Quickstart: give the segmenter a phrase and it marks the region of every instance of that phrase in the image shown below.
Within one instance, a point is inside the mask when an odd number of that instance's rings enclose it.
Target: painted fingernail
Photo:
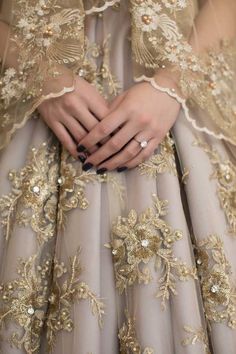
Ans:
[[[124,171],[128,169],[127,168],[126,166],[122,166],[122,167],[117,168],[117,172],[119,172],[119,173]]]
[[[84,170],[82,171],[87,171],[91,169],[93,166],[93,164],[89,163],[85,163],[87,164],[84,164],[82,168]]]
[[[86,158],[86,157],[82,155],[78,155],[78,159],[83,163],[85,162]]]
[[[78,145],[77,147],[77,151],[80,152],[84,152],[86,149],[86,147],[82,145]]]
[[[105,173],[106,171],[107,173],[107,168],[102,168],[97,170],[97,174],[99,174],[100,175]]]

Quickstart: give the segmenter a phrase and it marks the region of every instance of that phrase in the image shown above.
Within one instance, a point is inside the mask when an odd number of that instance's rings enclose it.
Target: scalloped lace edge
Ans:
[[[184,113],[185,118],[187,119],[197,131],[203,132],[217,139],[223,139],[231,143],[231,144],[235,146],[236,145],[235,141],[221,133],[217,134],[205,127],[199,127],[196,122],[196,120],[192,117],[190,115],[189,109],[186,103],[186,100],[182,98],[177,94],[167,87],[163,87],[158,85],[153,77],[148,77],[144,75],[141,75],[143,76],[133,78],[135,82],[138,82],[145,81],[150,82],[151,85],[158,90],[162,92],[166,93],[177,100],[181,105]]]
[[[0,150],[1,150],[8,145],[12,136],[16,131],[24,126],[31,115],[41,103],[48,99],[55,98],[62,96],[67,93],[74,91],[75,87],[75,84],[73,84],[73,86],[68,87],[64,87],[62,90],[57,93],[51,93],[47,95],[42,95],[38,101],[32,106],[30,110],[25,113],[23,120],[19,123],[15,123],[12,128],[7,134],[3,144],[1,145],[0,143]]]
[[[104,11],[109,7],[114,5],[119,2],[121,1],[119,0],[113,0],[109,1],[106,1],[104,5],[100,7],[93,6],[93,7],[88,10],[85,11],[85,14],[88,15],[98,12],[100,12]]]

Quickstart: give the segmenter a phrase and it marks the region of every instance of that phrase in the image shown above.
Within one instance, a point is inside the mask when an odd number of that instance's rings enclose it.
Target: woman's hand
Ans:
[[[155,89],[148,82],[143,82],[134,86],[120,96],[116,98],[111,107],[110,113],[80,141],[79,149],[85,149],[90,150],[99,142],[109,135],[118,130],[111,138],[96,151],[89,156],[85,162],[83,169],[87,170],[94,166],[98,169],[97,173],[103,173],[107,170],[111,170],[118,169],[118,171],[122,171],[126,169],[135,167],[151,156],[159,144],[164,138],[176,120],[180,109],[180,104],[174,99],[167,94]],[[143,150],[139,143],[144,140],[148,141],[148,145]]]
[[[45,122],[50,127],[64,147],[76,158],[78,156],[77,147],[82,138],[84,138],[91,129],[95,127],[102,118],[109,112],[108,105],[104,98],[99,94],[96,88],[82,78],[78,76],[75,82],[75,89],[73,92],[67,93],[57,98],[53,98],[46,100],[41,104],[39,105],[38,110]],[[97,148],[94,144],[90,152],[95,151]],[[81,162],[85,160],[85,158],[81,158]]]

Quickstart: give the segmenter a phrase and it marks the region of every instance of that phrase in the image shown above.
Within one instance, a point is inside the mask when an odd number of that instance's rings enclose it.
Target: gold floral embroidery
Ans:
[[[205,354],[211,354],[209,347],[208,338],[206,333],[202,327],[196,329],[190,326],[184,326],[184,330],[190,335],[181,342],[183,346],[194,345],[199,342],[202,343],[205,351]]]
[[[88,208],[89,202],[85,195],[85,189],[87,184],[92,183],[110,183],[116,193],[121,203],[124,203],[124,187],[112,173],[107,173],[100,175],[96,174],[96,172],[84,172],[82,169],[82,165],[77,162],[65,149],[62,153],[60,175],[58,179],[58,183],[60,184],[60,197],[58,211],[58,221],[59,227],[61,226],[65,227],[65,221],[66,219],[65,212],[78,207],[84,210]]]
[[[55,262],[53,274],[54,277],[49,299],[49,309],[46,316],[47,336],[49,351],[52,351],[55,341],[57,332],[63,330],[70,332],[73,328],[73,323],[70,314],[72,304],[78,301],[84,300],[88,300],[90,303],[93,315],[97,316],[100,327],[103,325],[104,305],[91,290],[87,284],[79,279],[82,271],[78,257],[79,253],[78,253],[71,259],[70,272],[66,268],[63,263]],[[63,277],[65,273],[67,277],[63,284],[59,285],[59,279]]]
[[[65,213],[74,208],[87,209],[89,202],[85,195],[85,189],[86,185],[93,182],[104,183],[111,183],[121,202],[124,202],[123,196],[124,188],[113,174],[109,173],[102,175],[97,175],[96,172],[83,172],[80,164],[64,150],[60,157],[58,145],[43,142],[39,148],[32,148],[28,158],[28,163],[20,171],[11,170],[8,175],[10,181],[12,185],[12,193],[0,197],[0,224],[4,229],[5,236],[8,241],[15,222],[21,226],[30,225],[36,234],[39,244],[46,242],[54,236],[57,221],[57,227],[65,226],[66,217]],[[61,164],[57,163],[61,158]],[[76,162],[76,166],[72,165]]]
[[[153,195],[154,207],[146,210],[138,216],[134,208],[129,212],[128,217],[123,217],[119,216],[112,228],[112,240],[110,244],[106,244],[105,246],[112,249],[112,254],[114,258],[114,264],[116,280],[116,286],[121,294],[128,286],[132,286],[135,282],[147,284],[152,280],[151,273],[148,264],[152,258],[155,260],[155,269],[162,269],[162,275],[159,280],[160,286],[156,296],[161,298],[162,307],[165,308],[165,301],[169,299],[170,293],[177,294],[176,287],[176,277],[180,280],[187,280],[190,278],[196,278],[196,268],[188,266],[173,255],[173,246],[176,241],[181,239],[183,235],[181,231],[172,229],[162,218],[166,213],[167,201],[160,201],[156,195]]]
[[[98,90],[106,99],[114,97],[119,94],[121,89],[121,85],[116,77],[112,74],[110,64],[110,36],[108,35],[104,40],[102,44],[100,45],[96,43],[90,43],[86,37],[86,50],[83,65],[83,73],[86,80],[95,86]],[[98,64],[98,59],[102,60],[99,66]]]
[[[225,256],[222,239],[216,235],[211,235],[198,243],[196,249],[196,261],[199,273],[206,317],[209,321],[227,323],[229,327],[236,328],[236,289],[231,280],[231,267]]]
[[[160,145],[159,149],[160,149],[156,154],[152,155],[152,157],[146,161],[140,164],[138,168],[140,169],[141,174],[145,174],[150,176],[153,177],[157,177],[158,174],[168,172],[177,175],[174,152],[174,143],[173,139],[170,138],[169,134],[168,134]]]
[[[81,65],[84,53],[84,14],[82,0],[68,2],[56,0],[13,0],[11,4],[11,12],[9,16],[12,22],[9,26],[11,31],[6,54],[17,58],[17,64],[13,67],[8,67],[3,60],[1,69],[0,92],[1,100],[0,104],[1,118],[0,122],[1,132],[8,133],[15,130],[17,125],[22,124],[35,109],[43,98],[43,95],[49,92],[43,92],[45,83],[58,77],[69,71],[63,66],[68,66],[75,71]],[[58,83],[56,91],[57,93],[62,90],[64,86],[73,87],[73,71],[70,74],[70,82]],[[4,144],[7,138],[4,134],[4,141],[1,137],[1,143]],[[20,110],[18,106],[20,101]]]
[[[217,151],[213,149],[207,144],[198,140],[194,142],[194,145],[202,148],[207,153],[212,164],[214,168],[214,171],[209,178],[217,180],[217,190],[220,202],[223,209],[225,213],[227,220],[229,224],[229,232],[232,236],[236,236],[236,167],[231,161],[222,159]]]
[[[176,1],[160,0],[162,1],[152,0],[141,1],[137,0],[130,0],[130,7],[132,23],[132,49],[138,72],[140,77],[140,71],[147,76],[154,75],[158,68],[166,68],[177,71],[180,75],[179,88],[183,95],[190,98],[186,101],[189,108],[196,106],[206,111],[209,115],[204,122],[204,127],[212,133],[212,129],[217,136],[225,137],[235,144],[235,134],[236,130],[235,117],[236,108],[235,91],[235,60],[236,50],[235,41],[229,41],[219,38],[218,45],[212,48],[210,43],[204,53],[195,54],[193,49],[188,42],[186,34],[191,30],[194,24],[194,18],[197,12],[194,15],[194,2],[182,0]],[[194,121],[196,126],[198,122]]]
[[[30,225],[35,232],[39,243],[43,243],[53,237],[55,230],[57,195],[58,183],[57,185],[58,167],[57,162],[59,158],[58,149],[56,145],[49,146],[45,141],[38,149],[33,147],[30,152],[27,164],[20,171],[10,170],[8,177],[12,185],[12,192],[0,198],[0,224],[4,227],[6,240],[10,239],[9,238],[15,222],[22,226]]]
[[[135,319],[130,316],[128,311],[126,308],[125,312],[126,320],[123,324],[119,331],[118,337],[120,341],[120,354],[154,354],[154,350],[152,348],[148,347],[143,350],[141,350],[141,346],[138,341],[135,328]]]
[[[32,256],[27,260],[20,260],[18,271],[19,277],[0,286],[0,324],[1,326],[10,319],[19,327],[19,331],[15,330],[12,334],[10,340],[11,344],[17,348],[25,350],[27,354],[37,353],[41,343],[40,339],[43,326],[46,324],[49,349],[51,352],[55,339],[56,333],[61,330],[70,331],[74,328],[70,313],[72,305],[76,302],[85,299],[89,301],[92,307],[93,314],[97,316],[100,324],[102,324],[102,318],[104,311],[104,305],[89,288],[85,283],[80,281],[81,267],[78,259],[79,250],[71,260],[70,270],[66,268],[63,262],[54,260],[49,256],[40,261],[36,255]],[[48,294],[48,286],[52,269],[54,274],[51,293]],[[62,285],[58,282],[66,277],[66,279]],[[48,299],[50,304],[47,312]]]

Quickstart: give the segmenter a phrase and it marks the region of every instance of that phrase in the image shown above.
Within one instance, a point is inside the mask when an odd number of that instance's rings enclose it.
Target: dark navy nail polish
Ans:
[[[127,168],[126,166],[122,166],[122,167],[117,168],[117,172],[119,172],[119,173],[124,171],[128,169]]]
[[[82,168],[84,170],[82,171],[87,171],[91,169],[93,166],[93,164],[89,163],[85,163],[87,164],[84,164]]]
[[[84,152],[86,149],[86,147],[82,145],[78,145],[77,147],[77,151],[80,152]]]
[[[85,162],[86,158],[86,157],[82,155],[78,155],[78,159],[83,163]]]
[[[107,168],[102,168],[97,170],[97,174],[101,174],[100,175],[105,173],[106,171],[107,173]]]

